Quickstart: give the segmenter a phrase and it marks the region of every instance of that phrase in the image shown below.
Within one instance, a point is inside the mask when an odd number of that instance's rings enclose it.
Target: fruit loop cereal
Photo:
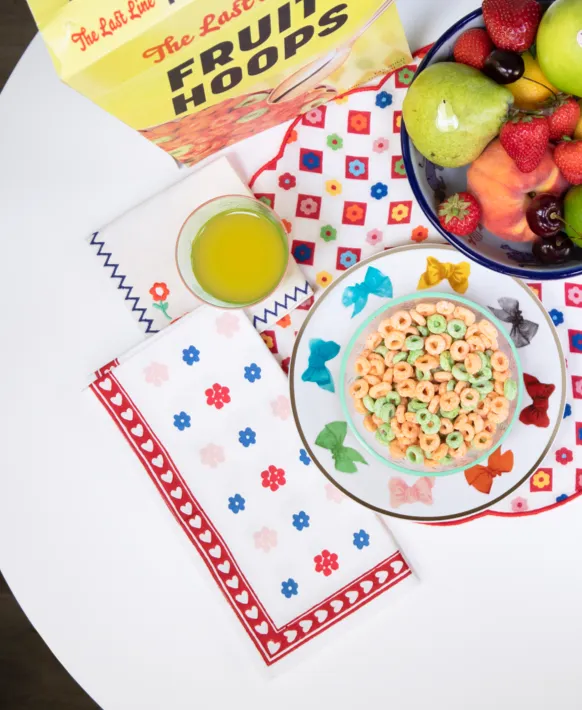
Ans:
[[[417,303],[413,310],[399,310],[379,323],[378,329],[366,338],[366,347],[355,360],[354,367],[357,378],[348,388],[357,412],[364,415],[364,426],[382,444],[388,447],[391,457],[417,466],[446,467],[465,457],[472,447],[480,454],[492,446],[497,426],[508,419],[510,404],[517,396],[518,386],[510,371],[509,357],[499,349],[497,327],[468,308],[447,300]]]

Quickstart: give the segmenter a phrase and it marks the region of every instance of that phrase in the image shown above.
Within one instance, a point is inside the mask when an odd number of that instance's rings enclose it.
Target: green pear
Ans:
[[[403,117],[408,134],[418,151],[430,161],[444,167],[455,168],[471,163],[478,158],[490,141],[496,137],[513,101],[513,95],[509,90],[490,79],[476,69],[460,63],[442,62],[429,66],[417,76],[408,91],[403,103]]]
[[[536,41],[536,47],[538,63],[544,74],[553,85],[565,93],[582,96],[582,0],[556,0],[545,13],[539,26]]]
[[[567,193],[564,202],[564,220],[566,224],[565,231],[572,242],[578,246],[582,247],[582,185],[570,188]]]

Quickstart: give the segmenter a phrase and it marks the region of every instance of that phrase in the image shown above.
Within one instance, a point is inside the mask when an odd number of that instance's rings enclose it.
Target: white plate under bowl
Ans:
[[[505,277],[466,260],[457,250],[447,246],[417,245],[391,249],[354,266],[330,285],[311,310],[297,337],[290,369],[290,388],[295,421],[307,451],[321,471],[348,496],[372,509],[391,516],[427,522],[460,518],[490,507],[521,485],[537,468],[549,449],[561,423],[566,393],[564,359],[553,323],[541,303],[527,286],[516,279]],[[425,292],[438,291],[455,295],[451,282],[459,289],[467,286],[463,296],[481,306],[496,309],[495,313],[504,323],[518,349],[524,377],[531,376],[554,389],[547,403],[547,426],[541,427],[517,421],[501,448],[502,454],[511,451],[514,457],[509,471],[498,471],[486,461],[481,469],[435,478],[400,473],[371,457],[349,429],[340,401],[340,366],[345,351],[357,327],[382,305],[388,305],[391,299],[413,293],[428,282],[432,284]],[[457,278],[463,269],[468,275],[468,285]],[[535,406],[526,393],[522,408]],[[333,343],[322,348],[320,343]]]

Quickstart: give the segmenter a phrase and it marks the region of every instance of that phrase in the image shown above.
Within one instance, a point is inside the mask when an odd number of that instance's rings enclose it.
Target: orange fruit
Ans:
[[[511,83],[506,86],[513,94],[515,106],[522,109],[535,109],[540,107],[558,91],[547,79],[542,72],[537,61],[529,51],[521,55],[525,64],[525,70],[523,75],[518,81]]]

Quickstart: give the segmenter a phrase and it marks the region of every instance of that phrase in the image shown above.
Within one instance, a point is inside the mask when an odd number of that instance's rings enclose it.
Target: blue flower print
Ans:
[[[302,531],[305,528],[309,527],[310,516],[305,513],[305,511],[301,511],[297,514],[293,514],[293,525],[298,531]]]
[[[174,420],[173,424],[178,430],[182,431],[186,428],[189,428],[191,424],[191,418],[188,414],[181,410],[180,414],[174,415]]]
[[[372,197],[378,200],[382,199],[388,195],[388,187],[385,183],[377,182],[371,187],[370,192]]]
[[[243,446],[243,447],[247,448],[252,445],[256,444],[256,432],[251,429],[252,428],[247,427],[247,428],[239,432],[239,441]]]
[[[310,465],[311,461],[305,449],[300,449],[300,453],[299,458],[300,462],[304,464],[306,466]]]
[[[558,503],[563,501],[567,499],[568,497],[568,495],[566,494],[562,494],[556,497],[556,502]]]
[[[228,507],[234,514],[238,514],[241,511],[245,511],[245,505],[246,501],[241,495],[237,493],[233,497],[229,497],[228,500],[229,502]]]
[[[251,363],[250,366],[244,366],[244,378],[253,384],[256,380],[261,380],[261,368],[255,363]]]
[[[316,153],[312,152],[308,152],[303,155],[302,160],[303,164],[307,169],[312,170],[317,170],[320,166],[321,162],[320,158]]]
[[[582,352],[582,334],[576,334],[572,336],[571,341],[573,351],[575,352],[577,351]]]
[[[294,579],[290,578],[288,580],[281,583],[281,593],[288,599],[293,596],[298,594],[298,583]]]
[[[353,543],[355,547],[359,550],[361,550],[365,547],[369,546],[369,542],[370,538],[369,534],[362,529],[358,530],[360,531],[353,534]]]
[[[307,262],[311,260],[313,255],[313,248],[306,244],[299,244],[294,247],[292,252],[295,260],[301,263]]]
[[[362,175],[366,172],[366,166],[361,160],[355,159],[348,162],[348,172],[355,177],[358,177]]]
[[[565,406],[563,417],[564,419],[572,415],[572,408],[570,404],[568,402]]]
[[[392,105],[393,98],[392,95],[385,91],[382,91],[376,95],[375,103],[377,107],[382,108],[386,108]]]
[[[340,255],[339,259],[340,263],[343,267],[348,268],[355,264],[357,261],[357,255],[353,252],[349,251],[345,251]]]
[[[549,310],[549,314],[555,326],[557,326],[561,325],[564,321],[564,316],[562,312],[556,309]]]
[[[200,352],[197,348],[191,345],[182,351],[182,359],[187,365],[192,366],[195,362],[199,362],[200,358]]]

